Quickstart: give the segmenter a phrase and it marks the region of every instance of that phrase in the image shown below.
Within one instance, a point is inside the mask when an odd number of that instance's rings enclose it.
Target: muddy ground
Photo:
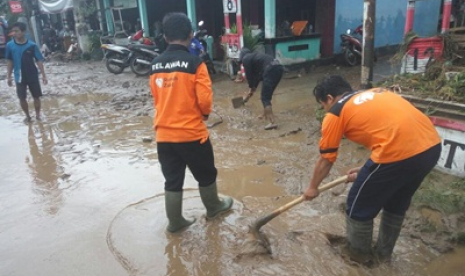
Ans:
[[[234,211],[218,220],[207,223],[193,176],[187,175],[184,208],[185,215],[198,218],[194,225],[180,235],[169,235],[164,232],[166,224],[163,197],[163,177],[159,168],[152,124],[153,109],[147,78],[137,78],[128,70],[117,76],[108,73],[102,62],[73,62],[49,61],[46,66],[50,84],[43,87],[43,119],[25,126],[14,88],[7,87],[5,79],[5,62],[0,62],[0,148],[2,155],[0,162],[0,243],[1,275],[280,275],[437,275],[452,276],[465,275],[465,249],[449,242],[448,235],[465,227],[463,213],[447,216],[425,207],[411,208],[390,264],[368,268],[352,262],[343,255],[344,219],[341,209],[348,188],[344,185],[323,193],[316,200],[300,204],[261,228],[270,241],[272,254],[243,255],[241,249],[246,241],[248,226],[258,218],[297,197],[307,185],[313,165],[318,155],[319,123],[315,117],[315,103],[311,93],[317,79],[327,73],[342,73],[358,88],[360,69],[331,66],[312,68],[310,72],[288,72],[274,94],[273,105],[279,129],[264,131],[265,123],[256,117],[262,112],[258,94],[243,108],[233,110],[230,99],[247,91],[246,83],[236,84],[223,74],[213,75],[214,111],[208,123],[220,123],[210,129],[219,174],[218,183],[220,192],[235,197]],[[344,139],[341,152],[328,180],[334,179],[365,160],[370,153]],[[426,223],[441,225],[442,233],[423,233],[420,226]]]

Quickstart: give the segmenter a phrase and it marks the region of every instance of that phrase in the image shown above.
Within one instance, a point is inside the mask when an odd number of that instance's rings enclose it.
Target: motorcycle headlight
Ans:
[[[351,34],[351,29],[349,29],[345,32],[349,35]]]

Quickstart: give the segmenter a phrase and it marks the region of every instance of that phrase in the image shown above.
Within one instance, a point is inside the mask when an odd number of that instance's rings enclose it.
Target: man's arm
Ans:
[[[318,187],[326,176],[328,175],[331,169],[333,164],[329,160],[324,158],[320,156],[317,162],[316,162],[312,177],[309,185],[305,191],[304,194],[305,199],[308,200],[312,199],[318,196],[319,195],[318,188]]]
[[[257,89],[258,83],[256,83],[256,76],[253,76],[253,62],[249,56],[251,55],[246,55],[243,60],[243,65],[247,81],[250,89],[254,91],[255,91],[256,87]]]
[[[37,61],[37,66],[38,66],[41,73],[42,77],[43,84],[47,84],[48,82],[45,72],[43,62],[41,61]]]
[[[213,98],[213,94],[211,81],[205,63],[201,63],[197,69],[196,75],[195,88],[195,92],[197,96],[197,101],[198,105],[203,117],[203,120],[207,120],[209,115],[212,110]]]
[[[7,82],[8,86],[10,86],[11,87],[13,83],[12,70],[13,72],[13,64],[12,60],[8,59],[7,62]]]

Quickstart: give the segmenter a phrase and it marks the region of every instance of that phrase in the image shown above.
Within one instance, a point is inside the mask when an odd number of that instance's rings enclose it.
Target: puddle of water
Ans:
[[[42,275],[300,275],[436,275],[440,272],[447,276],[459,275],[465,252],[461,247],[453,253],[437,257],[418,241],[401,235],[392,266],[385,266],[372,270],[353,266],[342,259],[335,246],[321,233],[344,235],[344,221],[337,214],[339,199],[326,192],[312,202],[306,202],[281,215],[262,228],[273,246],[273,256],[237,257],[249,225],[258,217],[279,207],[298,196],[307,185],[311,170],[318,155],[318,124],[314,117],[315,104],[310,89],[316,76],[312,75],[293,80],[283,80],[274,99],[274,108],[280,125],[277,130],[263,131],[264,123],[255,117],[263,111],[258,96],[243,108],[235,110],[231,108],[230,97],[248,89],[245,85],[234,86],[230,81],[219,81],[214,84],[218,95],[214,108],[224,122],[212,129],[211,133],[219,175],[219,191],[244,201],[245,209],[238,201],[233,212],[217,222],[209,223],[202,217],[205,211],[196,190],[188,192],[184,207],[185,215],[198,217],[198,222],[181,235],[169,237],[163,232],[167,222],[161,197],[164,180],[157,161],[156,144],[143,142],[143,138],[153,137],[150,99],[147,95],[146,80],[134,80],[132,73],[95,81],[87,70],[65,80],[64,91],[50,85],[43,100],[44,123],[35,122],[29,127],[21,123],[22,115],[14,93],[0,95],[4,103],[0,107],[0,129],[5,134],[0,137],[2,188],[0,192],[0,212],[2,245],[0,270],[7,275],[35,275],[39,270]],[[368,155],[366,151],[344,140],[332,178],[342,175],[348,168],[362,164]],[[196,188],[196,181],[187,173],[186,188]],[[112,95],[94,94],[102,84]],[[129,90],[120,87],[123,81],[132,85]],[[51,67],[52,74],[67,70]],[[133,89],[146,92],[124,93]]]
[[[465,276],[465,247],[457,247],[453,252],[444,254],[443,256],[440,256],[425,266],[424,271],[424,275],[429,276],[437,275],[448,276]]]

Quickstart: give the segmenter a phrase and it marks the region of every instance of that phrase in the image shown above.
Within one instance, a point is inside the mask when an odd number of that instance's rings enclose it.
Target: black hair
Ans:
[[[187,15],[183,13],[168,13],[163,19],[162,23],[165,37],[169,41],[175,41],[177,40],[184,41],[188,40],[190,35],[192,31],[192,27],[191,22]]]
[[[343,94],[347,92],[353,92],[352,88],[348,82],[340,75],[330,75],[322,78],[318,81],[313,91],[313,93],[318,103],[319,102],[327,102],[327,96],[330,95],[336,97]]]
[[[253,52],[249,49],[245,47],[241,49],[239,57],[239,63],[242,63],[243,58],[248,54],[252,53]]]
[[[21,32],[25,32],[27,28],[26,24],[22,22],[18,22],[14,23],[11,27],[11,29],[15,27],[17,27]]]

